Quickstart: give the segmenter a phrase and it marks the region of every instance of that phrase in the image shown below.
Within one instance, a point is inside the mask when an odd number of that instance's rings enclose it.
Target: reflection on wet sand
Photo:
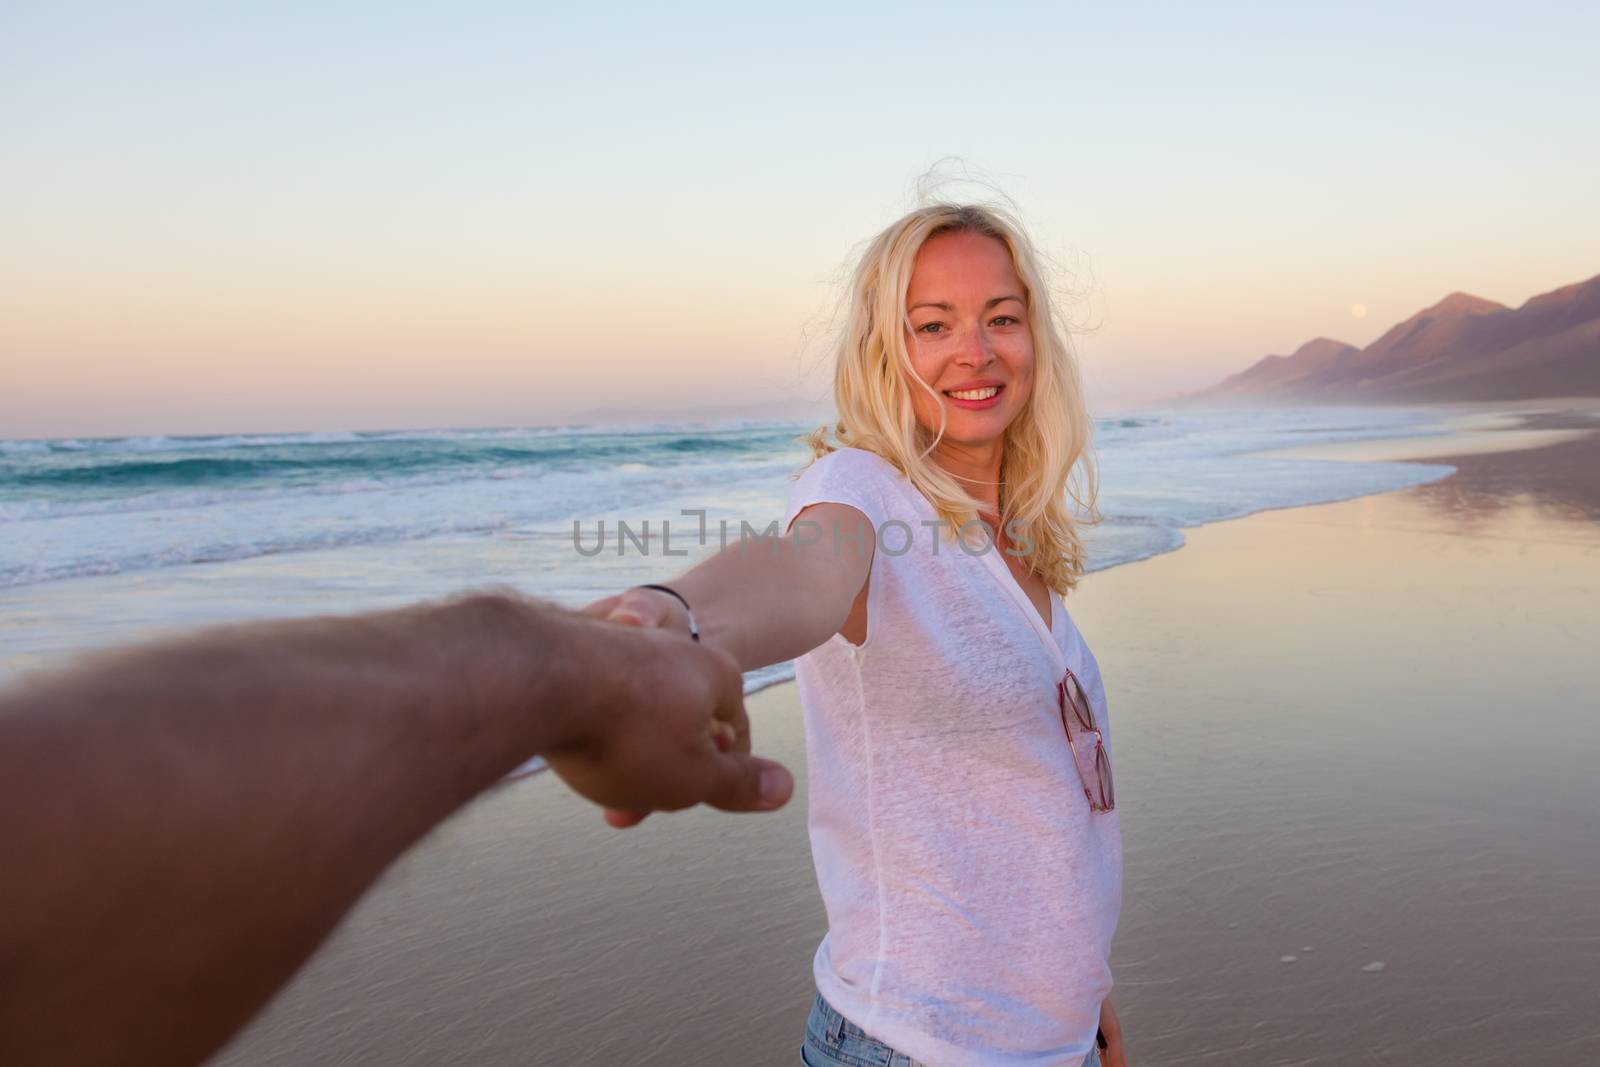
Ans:
[[[1540,1063],[1600,1063],[1593,990],[1600,981],[1600,827],[1600,781],[1591,763],[1600,746],[1600,685],[1590,668],[1600,640],[1600,529],[1584,486],[1555,481],[1562,468],[1530,450],[1513,463],[1470,465],[1445,482],[1380,497],[1264,515],[1194,531],[1184,551],[1089,581],[1073,611],[1098,648],[1106,677],[1120,680],[1113,716],[1128,849],[1126,908],[1116,947],[1119,1005],[1142,1063],[1448,1064],[1517,1062],[1535,1044]],[[1494,493],[1516,469],[1550,475],[1524,492]]]
[[[1591,432],[1580,438],[1534,449],[1500,453],[1445,456],[1436,461],[1458,468],[1455,476],[1414,489],[1417,498],[1463,522],[1475,524],[1514,507],[1529,505],[1562,520],[1600,522],[1600,432]]]

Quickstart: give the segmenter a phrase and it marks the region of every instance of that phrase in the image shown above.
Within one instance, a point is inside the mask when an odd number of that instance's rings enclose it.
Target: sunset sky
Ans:
[[[1103,411],[1161,399],[1323,334],[1360,345],[1454,289],[1509,303],[1600,273],[1597,9],[1592,5],[1139,5],[824,5],[773,13],[757,5],[653,5],[630,11],[579,5],[170,5],[11,3],[0,9],[0,437],[528,424],[578,417],[597,408],[702,409],[826,395],[825,340],[840,276],[857,244],[914,204],[915,180],[943,157],[959,157],[1014,198],[1039,242],[1068,271],[1091,402]]]

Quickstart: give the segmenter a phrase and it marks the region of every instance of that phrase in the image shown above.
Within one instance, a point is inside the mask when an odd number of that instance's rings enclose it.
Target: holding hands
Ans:
[[[582,609],[584,614],[620,624],[652,629],[663,629],[681,633],[685,636],[691,636],[690,613],[685,601],[659,587],[647,586],[636,586],[594,602]]]
[[[731,655],[691,640],[690,612],[677,598],[664,591],[635,587],[587,605],[582,614],[639,632],[611,634],[616,659],[634,666],[628,680],[634,691],[618,703],[616,714],[592,717],[610,736],[586,742],[587,757],[579,759],[555,751],[546,755],[551,767],[579,793],[605,808],[606,822],[619,829],[638,825],[651,810],[673,810],[702,802],[727,811],[773,810],[786,803],[793,790],[793,776],[780,764],[752,756],[748,720],[743,704],[743,678]]]

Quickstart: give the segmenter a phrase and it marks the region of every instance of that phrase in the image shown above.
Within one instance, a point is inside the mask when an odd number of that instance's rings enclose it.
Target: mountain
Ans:
[[[1185,399],[1201,403],[1374,403],[1503,400],[1572,395],[1600,396],[1600,276],[1535,297],[1516,309],[1464,293],[1454,293],[1391,328],[1363,350],[1324,338],[1307,343],[1290,356],[1267,356],[1250,367]]]
[[[1326,338],[1318,338],[1303,345],[1289,356],[1268,355],[1255,364],[1198,395],[1220,394],[1227,398],[1272,399],[1293,389],[1295,385],[1348,359],[1359,351],[1354,345]]]

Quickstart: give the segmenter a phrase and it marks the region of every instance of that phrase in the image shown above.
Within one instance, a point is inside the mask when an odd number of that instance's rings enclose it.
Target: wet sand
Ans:
[[[1100,658],[1110,696],[1127,858],[1125,907],[1113,959],[1134,1065],[1600,1064],[1600,674],[1600,434],[1544,447],[1455,457],[1458,475],[1411,491],[1249,517],[1191,531],[1182,551],[1090,576],[1068,605]],[[507,786],[461,814],[398,864],[297,981],[218,1062],[233,1067],[302,1064],[793,1064],[811,991],[810,957],[824,924],[806,849],[803,773],[795,804],[775,816],[669,815],[617,834],[548,775]],[[751,698],[758,747],[804,771],[795,687],[783,684]]]

